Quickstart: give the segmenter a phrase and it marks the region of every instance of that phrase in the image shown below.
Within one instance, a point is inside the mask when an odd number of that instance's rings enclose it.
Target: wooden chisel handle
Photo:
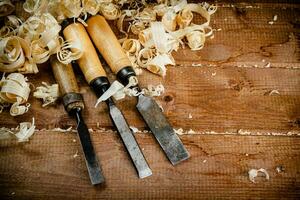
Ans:
[[[80,59],[77,60],[78,64],[82,71],[85,77],[86,81],[90,84],[95,78],[102,77],[106,77],[106,74],[101,64],[96,51],[90,39],[88,34],[82,24],[78,23],[71,23],[63,30],[63,34],[66,40],[69,40],[76,44],[76,46],[81,47],[83,54]]]
[[[93,89],[99,98],[110,86],[110,84],[105,71],[99,59],[98,55],[88,34],[82,24],[78,23],[71,23],[63,30],[63,34],[66,40],[69,40],[76,43],[76,45],[81,47],[83,54],[77,61],[79,66],[81,69],[86,79],[89,84]]]
[[[60,88],[60,92],[63,96],[63,103],[66,110],[68,112],[76,108],[80,108],[83,109],[84,107],[83,98],[81,94],[79,93],[79,89],[76,80],[71,64],[66,65],[58,61],[55,55],[51,56],[50,61],[56,82],[58,83]]]
[[[131,66],[131,63],[121,46],[118,40],[109,25],[106,21],[104,17],[99,15],[91,16],[87,21],[88,26],[86,27],[89,34],[95,45],[108,64],[112,70],[117,76],[117,77],[122,83],[126,85],[130,76],[135,76],[134,70]]]

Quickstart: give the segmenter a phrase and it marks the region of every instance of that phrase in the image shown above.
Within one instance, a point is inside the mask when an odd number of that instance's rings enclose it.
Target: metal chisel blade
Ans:
[[[123,115],[119,109],[114,105],[109,105],[110,113],[111,119],[112,117],[113,122],[117,129],[126,148],[132,160],[140,178],[144,178],[149,176],[153,174],[140,148],[137,143],[135,138],[132,133]]]
[[[143,118],[152,132],[167,156],[171,163],[174,165],[189,158],[190,157],[189,153],[184,146],[180,139],[176,134],[164,115],[161,110],[157,103],[151,98],[143,95],[139,95],[138,100],[137,108],[141,114]]]
[[[81,115],[78,111],[76,114],[77,120],[77,128],[78,134],[82,148],[84,155],[90,179],[92,184],[94,185],[99,184],[104,182],[104,177],[98,164],[98,161],[93,147],[88,129],[86,125],[82,119]]]

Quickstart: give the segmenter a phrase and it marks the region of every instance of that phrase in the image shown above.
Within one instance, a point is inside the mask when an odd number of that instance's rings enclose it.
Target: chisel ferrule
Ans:
[[[100,97],[109,89],[110,85],[109,81],[107,77],[98,77],[94,79],[90,82],[90,86],[93,90],[99,99],[99,97]]]
[[[124,85],[127,85],[129,82],[129,78],[133,76],[136,76],[136,74],[134,70],[131,66],[126,66],[128,67],[125,67],[118,71],[117,75],[116,75],[118,80]]]
[[[78,108],[82,109],[84,108],[84,104],[82,95],[78,93],[72,92],[65,94],[62,99],[63,100],[63,104],[66,111],[70,114],[72,114],[72,110],[76,109],[74,108]]]

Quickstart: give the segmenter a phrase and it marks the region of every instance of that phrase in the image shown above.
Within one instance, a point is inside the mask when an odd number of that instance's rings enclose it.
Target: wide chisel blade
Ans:
[[[82,118],[80,111],[76,111],[77,128],[78,134],[82,148],[85,158],[86,164],[91,182],[94,185],[99,184],[104,182],[104,177],[98,164],[98,161],[93,147],[88,129]]]
[[[136,141],[136,140],[131,131],[123,115],[119,109],[113,104],[109,104],[110,115],[114,124],[117,129],[126,148],[132,160],[140,178],[144,178],[149,176],[152,175],[152,171],[148,165],[146,160]]]
[[[180,139],[176,134],[164,115],[161,110],[157,103],[151,98],[143,95],[139,95],[138,100],[137,108],[153,134],[166,154],[168,158],[171,162],[174,165],[180,162],[189,158],[189,153],[184,146]]]

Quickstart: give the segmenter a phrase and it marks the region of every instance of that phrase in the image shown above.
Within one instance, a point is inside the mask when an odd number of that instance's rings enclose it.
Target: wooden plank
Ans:
[[[189,160],[174,167],[169,163],[153,137],[148,134],[137,134],[136,137],[153,171],[153,176],[140,180],[137,176],[121,142],[116,133],[102,132],[94,132],[91,136],[106,179],[106,185],[95,187],[90,185],[85,165],[76,134],[72,133],[44,132],[37,132],[31,142],[22,144],[8,141],[0,141],[0,195],[2,199],[80,199],[84,198],[91,199],[152,199],[156,198],[163,199],[278,199],[300,199],[300,138],[293,137],[238,136],[190,135],[182,136],[181,138],[192,156]],[[258,177],[255,184],[249,181],[247,172],[253,168],[265,168],[270,175],[270,181],[266,180],[262,177]],[[275,169],[281,165],[285,170],[279,173]],[[79,156],[74,158],[77,151]]]
[[[163,83],[166,89],[166,93],[157,99],[158,103],[162,105],[166,115],[175,128],[192,129],[196,131],[231,131],[236,132],[240,129],[268,131],[280,131],[285,133],[291,131],[299,131],[300,101],[299,95],[300,91],[299,87],[300,83],[300,70],[276,69],[255,69],[241,68],[237,69],[233,67],[224,68],[198,67],[193,68],[187,67],[174,67],[169,69],[167,76],[163,80],[159,77],[148,73],[141,76],[141,85],[155,84]],[[30,102],[32,105],[29,112],[23,116],[14,118],[9,116],[8,112],[2,113],[0,117],[3,125],[13,127],[23,120],[31,121],[33,115],[36,119],[37,127],[40,129],[44,128],[49,129],[56,127],[66,128],[70,126],[74,126],[75,121],[69,118],[61,105],[47,108],[41,108],[41,102],[31,97]],[[85,119],[90,128],[96,129],[97,125],[111,129],[112,125],[108,115],[106,106],[104,104],[95,110],[93,107],[96,101],[96,97],[84,82],[82,78],[80,78],[81,91],[84,95],[86,104]],[[135,108],[135,98],[129,98],[118,102],[118,105],[125,115],[130,125],[135,126],[141,129],[146,127]],[[46,68],[40,72],[40,76],[34,76],[30,79],[34,85],[38,86],[42,80],[44,81],[53,82],[52,73],[47,65]],[[277,90],[281,95],[268,95],[273,90]],[[190,112],[192,119],[188,118]]]
[[[213,39],[207,39],[204,48],[199,51],[191,51],[187,48],[174,54],[178,65],[190,66],[193,63],[200,63],[205,66],[231,66],[254,67],[265,67],[267,63],[271,63],[271,67],[296,68],[300,68],[299,61],[299,31],[298,33],[300,14],[296,10],[296,6],[288,8],[271,3],[271,7],[264,7],[269,4],[262,4],[254,5],[246,4],[235,4],[230,7],[220,7],[212,17],[211,26],[216,30]],[[276,14],[279,19],[271,25],[269,23]]]

